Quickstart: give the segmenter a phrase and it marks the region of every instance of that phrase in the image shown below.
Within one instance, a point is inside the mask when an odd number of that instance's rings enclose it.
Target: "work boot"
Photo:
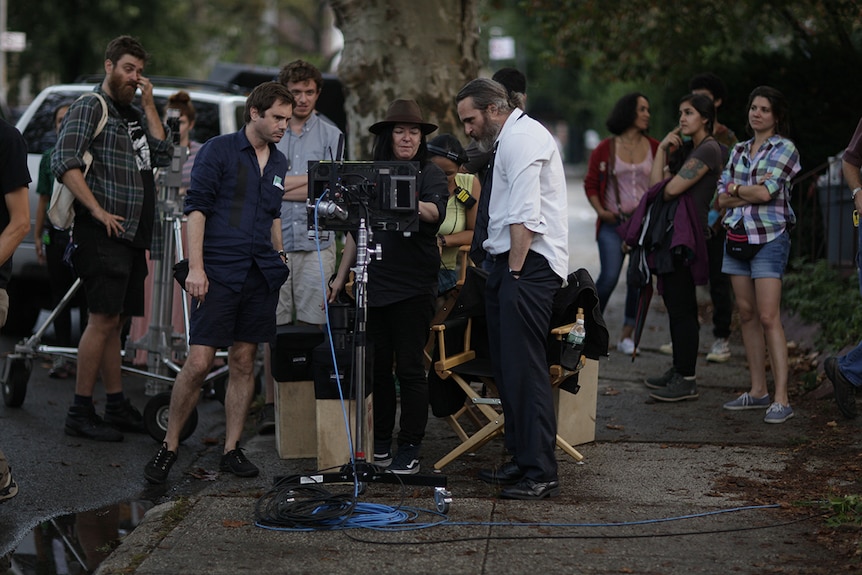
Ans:
[[[80,405],[72,405],[68,410],[65,422],[65,431],[66,435],[82,437],[98,441],[118,442],[123,440],[123,435],[120,431],[104,422],[96,413],[93,405],[84,406]]]
[[[122,431],[137,433],[145,433],[146,431],[143,421],[143,416],[130,402],[130,400],[126,399],[120,402],[108,402],[105,409],[104,422]]]

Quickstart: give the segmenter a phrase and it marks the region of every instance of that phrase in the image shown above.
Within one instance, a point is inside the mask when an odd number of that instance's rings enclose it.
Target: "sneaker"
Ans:
[[[825,360],[824,366],[824,370],[827,376],[833,385],[835,401],[842,414],[847,418],[852,419],[857,416],[857,412],[855,398],[855,387],[846,378],[841,372],[838,363],[838,358],[834,357],[830,357]]]
[[[771,403],[771,399],[769,394],[760,398],[756,398],[745,392],[735,399],[724,404],[722,408],[733,411],[740,410],[759,409],[768,408]]]
[[[676,372],[672,366],[666,373],[660,376],[651,378],[646,378],[644,381],[645,386],[650,389],[664,389],[673,377]]]
[[[392,462],[392,455],[390,447],[391,441],[375,441],[375,444],[373,458],[373,463],[378,466],[384,468],[389,466]]]
[[[0,452],[0,503],[13,497],[18,493],[18,487],[12,477],[11,470],[2,452]]]
[[[409,475],[419,473],[420,465],[418,456],[420,446],[412,444],[405,444],[400,446],[388,469],[391,473]]]
[[[221,459],[219,469],[223,472],[230,472],[239,477],[256,477],[259,473],[259,469],[245,457],[242,448],[237,447],[223,455]]]
[[[639,354],[639,350],[636,351],[634,341],[630,338],[625,338],[617,343],[617,350],[626,355]]]
[[[667,355],[673,355],[673,345],[671,341],[670,343],[662,344],[659,348],[660,353]]]
[[[121,431],[106,423],[96,413],[93,405],[85,406],[73,405],[68,410],[65,422],[65,431],[66,435],[82,437],[99,441],[119,442],[123,440],[123,435]]]
[[[135,433],[145,433],[146,431],[143,421],[143,416],[131,403],[128,398],[121,402],[108,402],[105,409],[104,422],[109,425],[114,427],[121,431],[125,431]]]
[[[664,388],[658,389],[650,393],[649,396],[657,401],[670,402],[675,402],[690,399],[697,399],[699,396],[696,385],[696,380],[684,378],[680,373],[674,373],[671,379]]]
[[[66,379],[70,377],[71,373],[67,366],[66,360],[63,357],[55,356],[52,362],[52,367],[48,374],[51,379]]]
[[[258,422],[257,433],[260,435],[270,435],[275,433],[276,425],[274,404],[270,403],[266,403],[261,409],[258,416]]]
[[[177,453],[168,450],[166,443],[163,443],[156,455],[146,465],[144,469],[144,475],[146,480],[152,484],[162,484],[166,481],[171,468],[177,459]]]
[[[770,405],[764,418],[765,423],[780,424],[793,417],[794,413],[792,409],[789,405],[785,406],[777,402],[775,402]]]
[[[724,338],[716,338],[710,351],[706,357],[707,362],[723,363],[729,360],[731,356],[728,339]]]

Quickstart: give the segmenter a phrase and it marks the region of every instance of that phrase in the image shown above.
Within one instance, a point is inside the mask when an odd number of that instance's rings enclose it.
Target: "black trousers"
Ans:
[[[397,398],[392,366],[399,383],[401,407],[400,428],[397,440],[398,445],[410,444],[419,445],[423,440],[428,419],[429,403],[428,383],[424,365],[424,349],[428,336],[430,323],[434,312],[434,295],[430,293],[384,306],[368,308],[367,333],[374,346],[373,386],[374,434],[375,442],[385,443],[391,441],[395,425]]]
[[[677,372],[684,376],[694,376],[696,372],[696,364],[699,341],[699,328],[696,287],[689,267],[676,261],[674,272],[662,275],[663,285],[663,299],[668,312],[669,324],[673,349],[673,365]]]
[[[490,352],[494,375],[501,398],[505,421],[504,426],[506,447],[527,478],[540,482],[557,480],[557,462],[555,457],[556,419],[547,363],[547,343],[554,295],[561,286],[563,280],[553,272],[543,256],[530,251],[526,259],[520,278],[516,279],[508,271],[508,260],[505,254],[496,258],[486,284],[486,310]]]

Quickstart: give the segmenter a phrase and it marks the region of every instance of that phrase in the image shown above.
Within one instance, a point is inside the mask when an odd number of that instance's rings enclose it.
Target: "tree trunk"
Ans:
[[[344,36],[344,51],[337,71],[345,90],[350,148],[348,157],[355,160],[370,159],[372,138],[367,129],[374,123],[383,119],[389,103],[398,98],[414,98],[419,104],[426,121],[438,124],[440,133],[450,132],[465,140],[455,109],[454,98],[460,88],[468,81],[476,77],[479,67],[477,52],[478,31],[475,0],[438,0],[434,2],[417,2],[413,0],[331,0],[337,24]]]

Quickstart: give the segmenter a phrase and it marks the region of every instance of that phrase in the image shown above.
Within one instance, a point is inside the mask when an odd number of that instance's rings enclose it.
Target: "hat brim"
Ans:
[[[439,128],[437,125],[429,123],[417,122],[412,119],[410,120],[388,120],[375,123],[369,129],[369,131],[377,136],[387,128],[396,124],[413,124],[419,126],[424,136],[435,131]]]

